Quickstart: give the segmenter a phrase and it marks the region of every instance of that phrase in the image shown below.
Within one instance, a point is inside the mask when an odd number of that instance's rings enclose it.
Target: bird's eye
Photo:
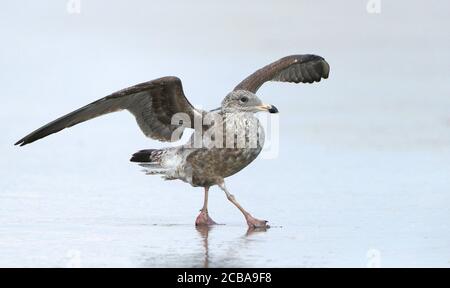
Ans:
[[[248,102],[248,98],[244,96],[245,97],[241,97],[240,100],[240,101],[244,103]]]

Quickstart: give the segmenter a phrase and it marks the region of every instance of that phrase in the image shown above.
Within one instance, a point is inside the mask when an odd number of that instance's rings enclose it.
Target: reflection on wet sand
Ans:
[[[152,245],[144,245],[144,251],[140,257],[140,266],[149,267],[246,267],[252,264],[251,258],[258,257],[252,253],[252,247],[256,240],[254,235],[268,231],[265,229],[251,229],[245,230],[241,227],[221,225],[211,226],[201,226],[174,225],[170,226],[162,226],[154,227],[163,235],[167,235],[168,230],[175,235],[184,235],[181,237],[170,238],[170,236],[161,238],[155,243],[154,241],[157,237],[153,238]]]
[[[200,225],[202,226],[197,226],[195,227],[196,229],[199,233],[202,239],[202,244],[204,251],[203,265],[201,266],[204,268],[209,268],[210,266],[210,260],[209,256],[210,254],[209,241],[209,237],[210,231],[216,228],[216,226],[210,226]],[[239,237],[236,242],[244,242],[245,245],[241,245],[237,247],[233,248],[233,249],[238,248],[245,248],[241,246],[245,246],[248,244],[247,237],[249,237],[256,233],[266,232],[268,228],[248,228],[244,236]],[[237,253],[232,253],[232,255],[235,255],[239,253]],[[217,263],[219,267],[221,263]],[[232,250],[235,251],[237,250]]]
[[[209,232],[212,228],[213,230],[213,226],[206,226],[202,225],[200,226],[196,226],[196,229],[199,233],[202,239],[204,251],[204,256],[202,268],[209,268],[209,245],[208,240]]]

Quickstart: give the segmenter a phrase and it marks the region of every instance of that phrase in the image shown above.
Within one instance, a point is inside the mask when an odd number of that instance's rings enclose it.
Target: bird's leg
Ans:
[[[205,187],[204,203],[199,215],[197,217],[195,223],[196,226],[201,225],[211,225],[218,224],[210,218],[208,214],[207,206],[208,202],[208,197],[209,187]]]
[[[256,218],[255,218],[248,212],[237,202],[235,198],[227,189],[224,182],[222,182],[217,185],[225,192],[225,193],[228,200],[234,204],[243,214],[250,229],[251,228],[267,228],[271,227],[266,223],[269,221],[264,220],[260,220]]]

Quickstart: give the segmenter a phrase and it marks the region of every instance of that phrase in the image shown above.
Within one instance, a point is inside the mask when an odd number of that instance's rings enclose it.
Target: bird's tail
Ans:
[[[149,175],[158,174],[166,174],[168,168],[165,168],[161,165],[162,157],[166,150],[164,149],[148,149],[142,150],[137,152],[133,154],[130,160],[132,162],[138,162],[140,166],[145,168],[144,172]]]
[[[161,156],[165,150],[161,149],[147,149],[145,150],[141,150],[133,154],[130,160],[131,162],[148,163],[160,163],[161,161]]]

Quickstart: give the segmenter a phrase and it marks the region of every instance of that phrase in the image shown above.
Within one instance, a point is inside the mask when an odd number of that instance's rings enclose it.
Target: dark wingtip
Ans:
[[[14,144],[15,146],[19,145],[20,147],[26,145],[25,141],[22,139],[18,141]]]
[[[309,62],[313,63],[315,71],[318,75],[316,76],[318,77],[305,82],[308,83],[320,82],[322,78],[323,79],[328,79],[330,71],[330,66],[326,60],[322,57],[317,55],[311,54],[307,54],[303,55],[297,55],[301,58],[296,58],[299,59],[301,63],[305,63]]]
[[[323,74],[322,76],[325,80],[326,79],[329,77],[330,67],[328,63],[325,59],[322,58],[322,66]]]
[[[39,139],[32,139],[31,137],[31,139],[27,137],[25,137],[15,143],[14,145],[16,146],[19,145],[21,147],[31,143]]]

